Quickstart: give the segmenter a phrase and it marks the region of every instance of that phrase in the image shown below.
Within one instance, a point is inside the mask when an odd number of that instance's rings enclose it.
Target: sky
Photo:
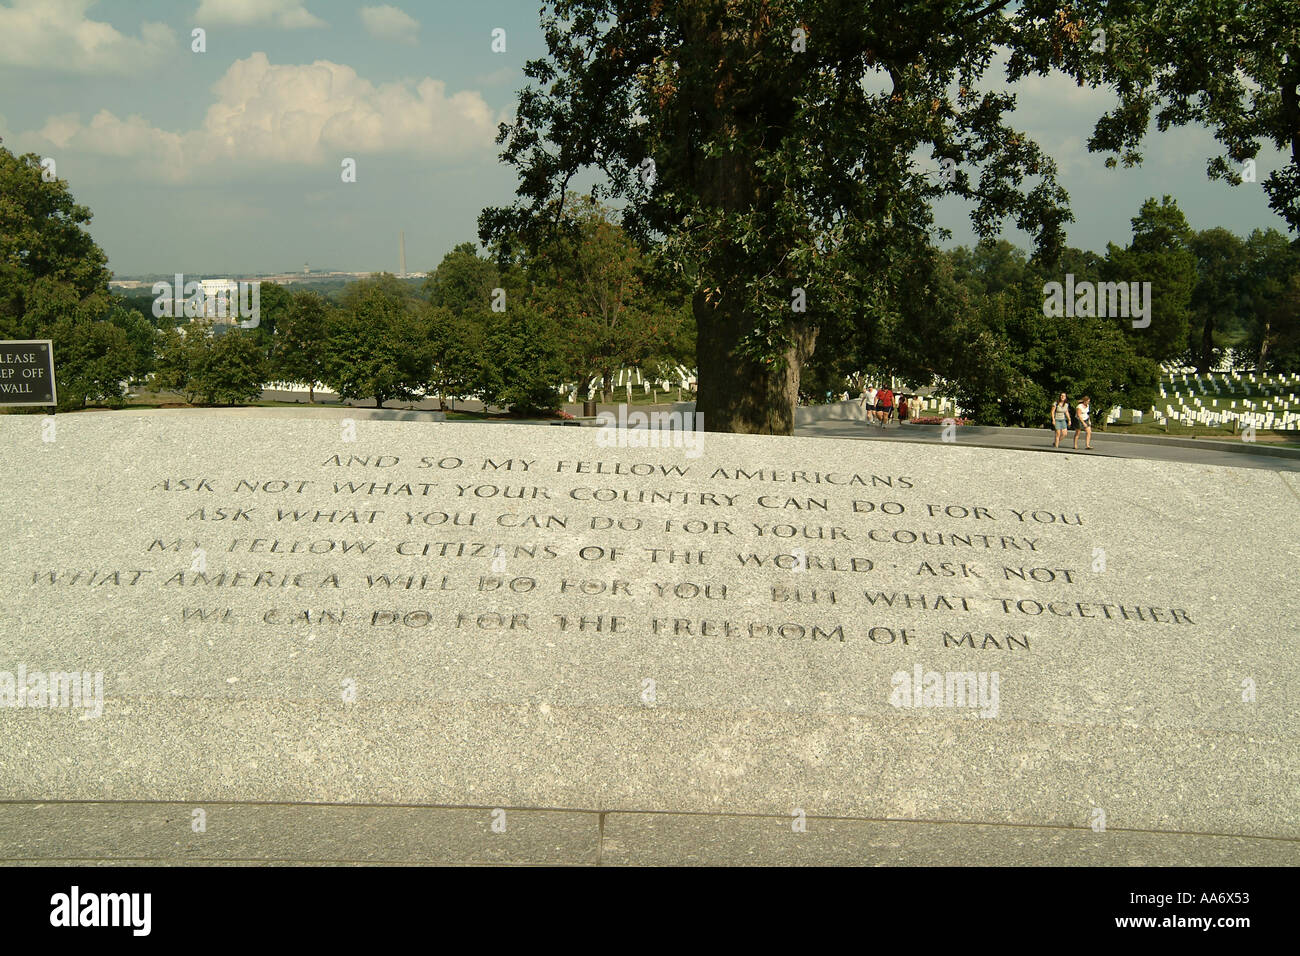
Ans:
[[[430,270],[458,242],[476,241],[478,212],[485,206],[510,203],[516,174],[497,160],[496,125],[512,118],[526,60],[544,54],[536,0],[417,0],[372,4],[319,0],[0,0],[0,137],[8,150],[53,158],[57,175],[95,216],[89,228],[116,274],[271,274],[310,268],[347,271],[398,270],[398,232],[405,231],[408,272]],[[1256,183],[1233,187],[1206,179],[1206,160],[1217,153],[1212,135],[1199,127],[1151,136],[1140,169],[1109,170],[1083,147],[1095,122],[1112,100],[1105,92],[1080,89],[1064,77],[1021,82],[1015,122],[1055,158],[1076,219],[1068,228],[1068,244],[1099,251],[1130,238],[1130,220],[1146,197],[1172,195],[1196,229],[1224,226],[1242,236],[1257,228],[1285,228],[1258,185],[1285,157],[1270,148],[1259,155]],[[947,199],[936,208],[938,224],[953,230],[952,244],[974,241],[962,203]],[[1027,248],[1029,238],[1008,225],[1004,237]],[[356,182],[342,182],[345,159],[356,162]],[[493,30],[504,30],[505,52],[493,51]],[[203,29],[204,52],[195,52],[194,29]]]

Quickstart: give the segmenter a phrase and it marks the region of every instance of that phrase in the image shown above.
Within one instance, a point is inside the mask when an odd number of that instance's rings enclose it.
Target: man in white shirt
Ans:
[[[877,389],[872,385],[868,385],[863,394],[861,401],[866,414],[866,420],[871,421],[874,417],[877,393]]]

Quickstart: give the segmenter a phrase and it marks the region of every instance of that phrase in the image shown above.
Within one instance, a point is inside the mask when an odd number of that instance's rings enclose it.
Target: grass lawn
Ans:
[[[1258,407],[1270,401],[1276,406],[1288,406],[1293,409],[1300,404],[1300,400],[1291,403],[1286,393],[1281,395],[1260,393],[1242,394],[1232,394],[1224,393],[1216,396],[1212,391],[1203,395],[1194,392],[1176,399],[1171,390],[1166,398],[1156,400],[1156,407],[1162,410],[1166,404],[1176,409],[1181,405],[1195,409],[1194,398],[1199,398],[1204,409],[1212,413],[1231,411],[1240,413],[1251,411],[1245,404],[1248,400]]]

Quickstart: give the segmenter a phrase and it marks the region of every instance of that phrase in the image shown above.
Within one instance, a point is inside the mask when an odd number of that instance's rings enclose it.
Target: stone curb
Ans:
[[[1221,866],[1300,865],[1300,843],[1284,838],[1112,828],[1099,835],[1084,827],[806,815],[797,828],[786,815],[459,806],[229,803],[199,800],[192,802],[0,803],[0,831],[6,849],[0,856],[6,865],[94,864],[119,865],[671,865],[840,865],[943,866],[964,858],[976,858],[986,865],[1177,865],[1188,861]]]

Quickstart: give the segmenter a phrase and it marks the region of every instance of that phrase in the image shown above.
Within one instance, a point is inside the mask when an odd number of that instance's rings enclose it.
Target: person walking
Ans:
[[[909,396],[905,394],[900,399],[898,406],[898,415],[900,424],[908,421],[910,414],[909,402],[908,401]]]
[[[893,411],[894,403],[894,395],[891,388],[887,386],[879,390],[877,398],[879,413],[879,419],[882,428],[886,427]]]
[[[1090,420],[1090,397],[1085,395],[1081,399],[1075,410],[1076,418],[1076,427],[1074,439],[1074,447],[1077,451],[1079,437],[1081,432],[1086,432],[1085,450],[1091,450],[1091,440],[1092,430]]]
[[[1066,393],[1062,392],[1053,406],[1050,416],[1056,433],[1053,447],[1057,448],[1069,429],[1070,421],[1070,408]]]
[[[866,420],[870,421],[874,419],[877,396],[877,390],[874,386],[869,384],[863,392],[862,401]]]

